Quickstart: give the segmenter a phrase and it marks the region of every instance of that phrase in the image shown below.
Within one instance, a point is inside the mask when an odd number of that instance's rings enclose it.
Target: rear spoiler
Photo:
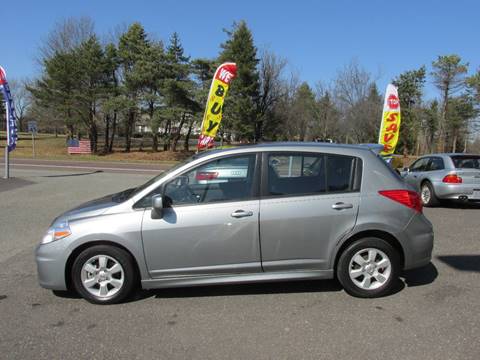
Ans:
[[[372,151],[376,154],[380,154],[380,152],[384,149],[384,145],[380,144],[366,143],[368,144],[359,144],[359,145],[368,149]]]
[[[393,155],[390,155],[384,156],[379,153],[384,149],[384,145],[380,144],[368,143],[370,144],[358,144],[361,146],[367,148],[373,152],[378,156],[382,158],[386,163],[392,166]]]

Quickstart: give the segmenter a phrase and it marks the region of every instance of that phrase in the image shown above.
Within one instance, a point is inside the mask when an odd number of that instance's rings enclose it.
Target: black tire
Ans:
[[[434,189],[432,185],[429,181],[426,181],[422,183],[420,191],[421,197],[422,202],[425,207],[431,207],[438,206],[440,203],[439,199],[436,196]],[[424,189],[429,192],[430,196],[429,195],[428,201],[424,201],[424,197],[422,196]]]
[[[378,238],[370,237],[357,240],[348,246],[341,254],[337,264],[336,272],[337,278],[347,293],[353,296],[363,298],[370,298],[381,297],[392,293],[397,285],[401,268],[400,256],[397,250],[384,240]],[[350,266],[360,266],[355,263],[351,264],[352,258],[358,253],[369,248],[382,251],[387,256],[390,263],[390,274],[385,282],[386,283],[374,285],[379,288],[365,289],[354,283],[350,276]],[[359,281],[363,280],[362,275],[357,280]],[[373,279],[372,285],[377,280]],[[377,271],[381,272],[382,268]],[[379,252],[379,257],[381,257]]]
[[[106,245],[97,245],[86,249],[79,254],[75,260],[72,267],[72,282],[76,291],[85,299],[90,302],[96,304],[113,304],[122,302],[133,293],[137,286],[138,282],[138,278],[134,261],[129,253],[117,247]],[[118,290],[114,289],[116,292],[110,296],[97,296],[93,294],[83,285],[82,278],[82,268],[88,261],[98,256],[104,256],[108,258],[107,263],[114,264],[115,260],[122,268],[121,278],[123,282],[121,286],[118,286]],[[95,290],[97,285],[91,286],[91,291]],[[115,287],[108,285],[111,287],[108,291]],[[97,287],[100,288],[100,282]]]

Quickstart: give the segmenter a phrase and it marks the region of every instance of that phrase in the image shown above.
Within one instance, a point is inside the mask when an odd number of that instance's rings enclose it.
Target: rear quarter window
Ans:
[[[451,156],[451,158],[455,167],[455,168],[466,169],[480,169],[480,156],[460,155],[456,155],[458,156]]]
[[[382,156],[378,154],[375,154],[380,163],[387,169],[390,174],[391,174],[396,178],[403,181],[403,179],[400,175],[398,171],[395,169],[389,164],[388,164]]]

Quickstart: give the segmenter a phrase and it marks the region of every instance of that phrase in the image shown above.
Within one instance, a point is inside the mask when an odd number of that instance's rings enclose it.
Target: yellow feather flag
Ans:
[[[400,110],[400,103],[397,89],[393,84],[388,84],[385,96],[379,139],[379,144],[383,144],[384,148],[380,154],[383,156],[388,156],[392,155],[398,142],[401,119]]]
[[[206,148],[214,147],[214,140],[222,119],[223,111],[223,104],[231,81],[236,75],[237,67],[235,63],[224,63],[217,68],[214,76],[207,100],[206,107],[202,123],[200,136],[198,140],[197,149],[200,150]]]

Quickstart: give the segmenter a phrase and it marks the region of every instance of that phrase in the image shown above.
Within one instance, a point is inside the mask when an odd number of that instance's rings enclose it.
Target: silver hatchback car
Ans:
[[[145,289],[215,284],[225,284],[270,281],[337,278],[348,293],[360,297],[376,297],[391,293],[402,270],[423,266],[430,262],[433,245],[433,231],[431,223],[423,216],[420,198],[380,157],[364,146],[309,143],[276,143],[205,152],[133,189],[92,201],[65,213],[55,219],[36,251],[40,286],[55,290],[74,290],[91,302],[101,304],[115,303],[126,299],[139,286]]]
[[[422,201],[425,206],[435,206],[439,204],[441,200],[449,200],[472,201],[476,202],[480,201],[480,155],[476,155],[459,153],[443,153],[426,155],[416,160],[409,168],[405,168],[401,174],[407,183],[411,184],[420,193]]]

